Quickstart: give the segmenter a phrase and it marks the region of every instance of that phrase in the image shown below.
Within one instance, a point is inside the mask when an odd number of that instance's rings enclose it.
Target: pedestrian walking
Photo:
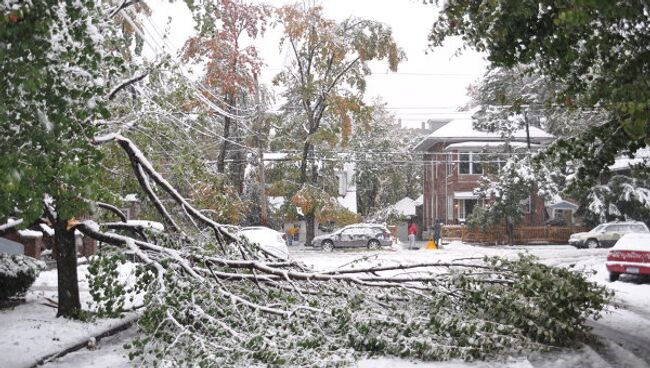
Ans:
[[[441,249],[442,242],[441,235],[441,228],[442,224],[439,220],[435,222],[434,229],[434,241],[436,244],[437,248]]]
[[[408,228],[409,250],[410,249],[415,249],[415,240],[417,232],[417,226],[415,222],[411,222]]]
[[[292,223],[287,230],[287,240],[288,246],[292,246],[295,235],[297,232],[298,230]]]

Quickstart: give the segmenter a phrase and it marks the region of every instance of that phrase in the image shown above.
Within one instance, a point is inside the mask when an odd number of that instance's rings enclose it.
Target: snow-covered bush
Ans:
[[[26,292],[33,283],[41,270],[45,269],[45,265],[43,262],[27,256],[21,255],[9,255],[4,253],[0,253],[0,301],[6,300],[13,297],[20,297]]]

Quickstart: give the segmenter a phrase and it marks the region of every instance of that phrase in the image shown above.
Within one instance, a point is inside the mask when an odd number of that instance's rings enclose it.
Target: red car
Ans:
[[[610,281],[617,281],[619,277],[622,273],[631,274],[650,275],[650,234],[644,233],[629,233],[620,238],[614,246],[609,252],[607,258],[606,266],[609,272]]]

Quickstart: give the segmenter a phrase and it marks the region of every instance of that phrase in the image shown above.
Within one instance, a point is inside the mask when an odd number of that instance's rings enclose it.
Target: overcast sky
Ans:
[[[460,39],[452,40],[443,47],[431,50],[427,50],[427,36],[438,10],[434,5],[424,5],[421,0],[323,0],[322,5],[327,16],[340,20],[350,16],[362,17],[382,22],[391,26],[397,43],[406,53],[408,60],[399,65],[398,73],[389,72],[386,63],[373,64],[373,75],[369,77],[366,98],[367,102],[379,96],[397,116],[402,119],[404,125],[418,126],[420,122],[443,112],[453,110],[467,102],[466,87],[480,77],[485,70],[487,63],[482,56],[471,50],[466,50],[459,56],[453,55],[463,43]],[[158,30],[169,29],[169,45],[173,48],[179,48],[193,31],[189,13],[184,3],[180,1],[170,5],[166,0],[145,0],[154,10],[151,20]],[[269,81],[280,70],[286,58],[278,47],[279,30],[271,30],[256,44],[267,65],[263,72],[262,81]],[[295,1],[288,0],[274,0],[266,2],[275,5],[289,4]],[[168,25],[168,17],[173,18]]]

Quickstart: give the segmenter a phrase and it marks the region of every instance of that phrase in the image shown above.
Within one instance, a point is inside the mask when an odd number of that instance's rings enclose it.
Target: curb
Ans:
[[[97,335],[89,337],[89,338],[74,344],[67,348],[58,352],[51,354],[41,358],[34,364],[30,367],[33,368],[38,367],[71,353],[82,349],[88,346],[89,341],[94,338],[97,343],[103,338],[112,336],[131,327],[139,319],[140,315],[136,314],[135,315],[128,317],[121,323]]]

